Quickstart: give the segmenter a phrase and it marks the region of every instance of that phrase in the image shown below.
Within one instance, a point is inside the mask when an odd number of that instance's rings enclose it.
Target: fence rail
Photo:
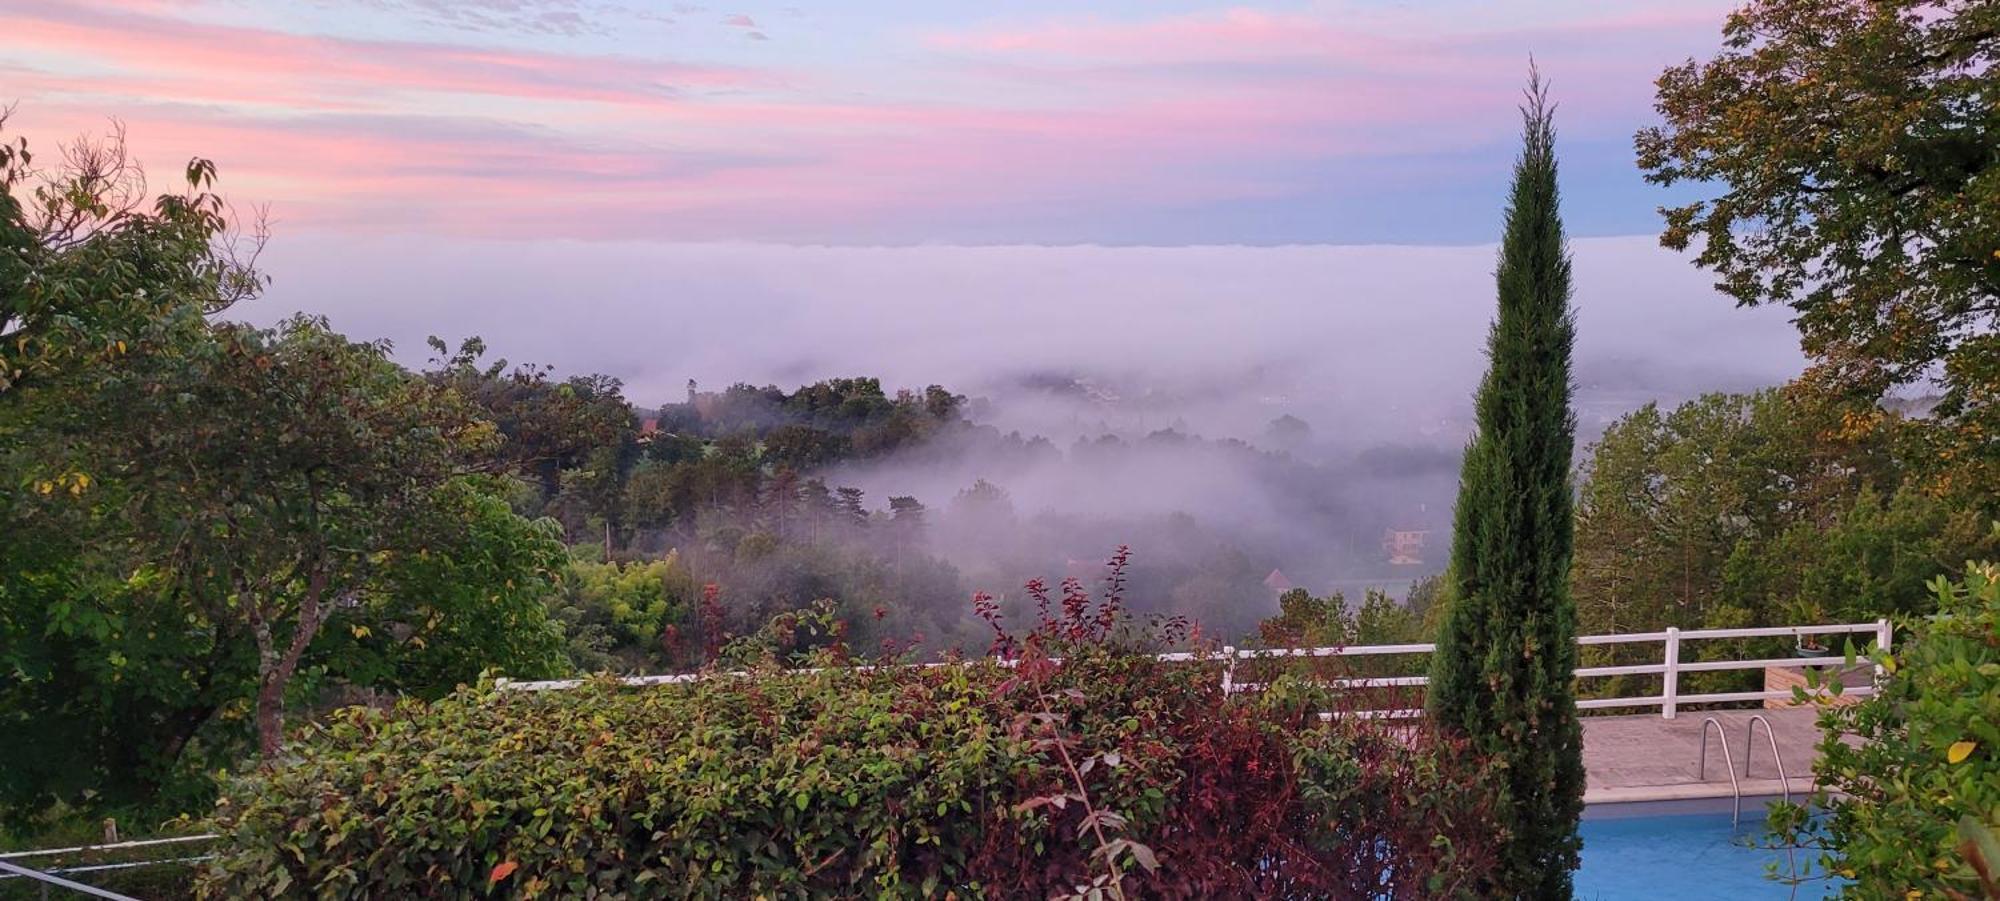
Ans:
[[[181,836],[68,847],[35,849],[0,852],[0,881],[26,879],[41,886],[43,897],[48,897],[48,887],[52,886],[73,892],[114,901],[138,901],[129,896],[65,878],[81,874],[95,874],[170,865],[187,866],[212,859],[212,854],[188,854],[178,857],[53,866],[40,863],[31,868],[18,862],[39,857],[82,857],[141,848],[160,848],[164,846],[211,842],[219,838],[217,834],[194,834]]]
[[[1655,632],[1578,636],[1577,643],[1583,647],[1653,643],[1661,646],[1660,663],[1581,667],[1574,671],[1578,679],[1626,675],[1661,675],[1661,694],[1579,700],[1581,709],[1657,708],[1664,719],[1674,719],[1680,706],[1792,698],[1790,690],[1774,690],[1680,694],[1681,673],[1844,666],[1845,656],[1762,658],[1682,662],[1682,646],[1685,642],[1724,639],[1825,636],[1871,634],[1875,646],[1886,651],[1892,647],[1893,629],[1887,618],[1868,623],[1691,630],[1667,629]],[[1224,648],[1214,652],[1177,652],[1155,655],[1161,662],[1223,662],[1222,684],[1225,692],[1262,690],[1262,683],[1236,681],[1236,667],[1240,662],[1271,659],[1353,657],[1432,654],[1434,643],[1284,648]],[[1331,685],[1344,688],[1416,687],[1428,684],[1426,676],[1393,676],[1331,680]],[[497,684],[501,689],[529,691],[562,690],[583,684],[577,679],[516,682],[502,679]],[[708,677],[698,673],[623,678],[623,684],[638,686],[687,683]],[[1374,716],[1405,717],[1421,715],[1418,709],[1371,711]],[[1844,689],[1847,695],[1864,696],[1874,693],[1873,685]]]

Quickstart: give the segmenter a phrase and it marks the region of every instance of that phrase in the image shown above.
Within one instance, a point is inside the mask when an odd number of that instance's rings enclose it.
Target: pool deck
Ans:
[[[1587,777],[1585,799],[1587,804],[1730,797],[1733,791],[1722,752],[1710,728],[1706,780],[1697,771],[1705,719],[1712,716],[1720,723],[1735,767],[1738,785],[1743,797],[1781,795],[1784,789],[1762,729],[1758,729],[1751,759],[1751,779],[1744,772],[1746,742],[1751,716],[1762,714],[1770,725],[1794,796],[1812,789],[1811,769],[1820,735],[1812,708],[1789,709],[1682,711],[1671,721],[1656,714],[1583,718],[1583,753]]]

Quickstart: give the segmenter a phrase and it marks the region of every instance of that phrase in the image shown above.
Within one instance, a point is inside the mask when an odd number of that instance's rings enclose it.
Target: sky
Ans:
[[[119,124],[161,188],[189,156],[211,157],[238,212],[266,208],[274,236],[261,263],[272,289],[240,315],[264,323],[298,311],[325,314],[350,335],[393,340],[405,362],[423,363],[425,335],[481,335],[500,357],[622,377],[642,405],[679,397],[686,380],[794,384],[830,376],[876,374],[892,385],[996,391],[1031,373],[1078,373],[1255,415],[1201,423],[1247,435],[1284,410],[1394,432],[1422,432],[1470,396],[1492,307],[1491,268],[1531,54],[1557,100],[1565,216],[1577,253],[1585,402],[1620,404],[1784,381],[1801,366],[1794,334],[1781,313],[1734,310],[1682,256],[1657,248],[1658,206],[1679,197],[1645,183],[1632,163],[1631,135],[1652,120],[1652,82],[1665,67],[1715,51],[1727,5],[1713,0],[1365,0],[1229,5],[1189,2],[651,3],[628,0],[0,0],[0,101],[15,104],[8,127],[42,148]]]
[[[1650,121],[1651,82],[1664,67],[1715,50],[1727,4],[1708,0],[1367,0],[1229,5],[1189,2],[736,2],[720,5],[602,0],[0,0],[0,100],[18,105],[12,127],[46,144],[122,120],[140,157],[166,173],[196,154],[217,161],[231,197],[266,204],[284,229],[452,237],[804,244],[1456,244],[1488,242],[1517,131],[1516,105],[1531,53],[1551,79],[1559,102],[1570,228],[1579,236],[1652,232],[1662,197],[1632,167],[1631,133]]]

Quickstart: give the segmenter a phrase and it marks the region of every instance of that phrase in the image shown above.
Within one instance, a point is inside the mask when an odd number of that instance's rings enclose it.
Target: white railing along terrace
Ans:
[[[1790,689],[1683,694],[1678,689],[1682,673],[1842,666],[1847,662],[1836,646],[1830,655],[1682,662],[1682,644],[1691,641],[1770,637],[1840,636],[1872,633],[1875,647],[1885,650],[1892,648],[1893,629],[1888,619],[1867,623],[1691,630],[1672,628],[1656,632],[1579,636],[1576,643],[1586,646],[1653,643],[1661,645],[1660,663],[1580,667],[1574,672],[1577,678],[1635,675],[1662,675],[1661,692],[1655,695],[1579,699],[1579,709],[1658,708],[1663,718],[1673,719],[1681,705],[1791,699]],[[1155,655],[1162,662],[1225,662],[1222,678],[1224,692],[1257,691],[1263,685],[1236,680],[1236,666],[1241,661],[1303,657],[1321,658],[1429,654],[1436,648],[1429,643],[1296,648],[1223,648],[1217,651],[1178,652]],[[1424,675],[1330,680],[1335,687],[1367,688],[1424,686],[1429,680]],[[579,686],[584,680],[501,681],[497,688],[528,691],[561,690]],[[637,686],[689,683],[707,677],[704,673],[623,677],[621,683]],[[1398,718],[1422,715],[1419,709],[1369,711],[1366,715]],[[1846,696],[1865,696],[1875,692],[1873,685],[1844,688]],[[912,664],[927,667],[954,665],[946,663]],[[870,670],[874,666],[856,666],[855,670]]]
[[[186,866],[214,859],[212,854],[199,853],[165,858],[132,860],[86,865],[47,866],[38,864],[39,870],[17,863],[28,858],[90,855],[140,848],[159,848],[163,846],[211,842],[220,838],[219,834],[205,833],[150,839],[68,847],[8,851],[0,852],[0,880],[28,879],[41,885],[41,897],[49,897],[47,886],[53,885],[80,894],[117,901],[138,901],[130,896],[98,888],[63,878],[72,875],[170,865]],[[177,850],[168,850],[161,853],[182,853]]]

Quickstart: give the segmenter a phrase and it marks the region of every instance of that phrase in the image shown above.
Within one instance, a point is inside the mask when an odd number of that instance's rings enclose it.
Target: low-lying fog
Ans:
[[[995,462],[973,454],[840,472],[838,481],[866,488],[877,506],[887,494],[912,494],[938,510],[979,477],[1006,488],[1016,514],[1105,522],[1076,553],[1099,556],[1139,530],[1133,519],[1181,512],[1238,535],[1308,587],[1404,581],[1443,562],[1438,543],[1421,552],[1422,564],[1388,565],[1384,530],[1445,528],[1493,303],[1494,248],[1377,246],[1189,247],[813,247],[615,243],[426,243],[421,250],[393,238],[285,234],[268,252],[270,294],[238,314],[264,323],[300,309],[326,314],[349,335],[392,338],[407,363],[422,364],[425,335],[482,335],[497,356],[622,377],[636,405],[684,399],[689,378],[712,391],[738,381],[789,387],[831,376],[877,375],[891,388],[942,384],[975,399],[975,420],[1053,441],[1055,453]],[[1579,448],[1615,417],[1651,399],[1672,403],[1705,391],[1750,389],[1789,380],[1803,365],[1785,310],[1736,310],[1684,257],[1658,248],[1650,236],[1575,240]],[[1079,453],[1074,442],[1116,434],[1129,446],[1110,456]],[[1292,456],[1273,461],[1212,440],[1233,438]]]

